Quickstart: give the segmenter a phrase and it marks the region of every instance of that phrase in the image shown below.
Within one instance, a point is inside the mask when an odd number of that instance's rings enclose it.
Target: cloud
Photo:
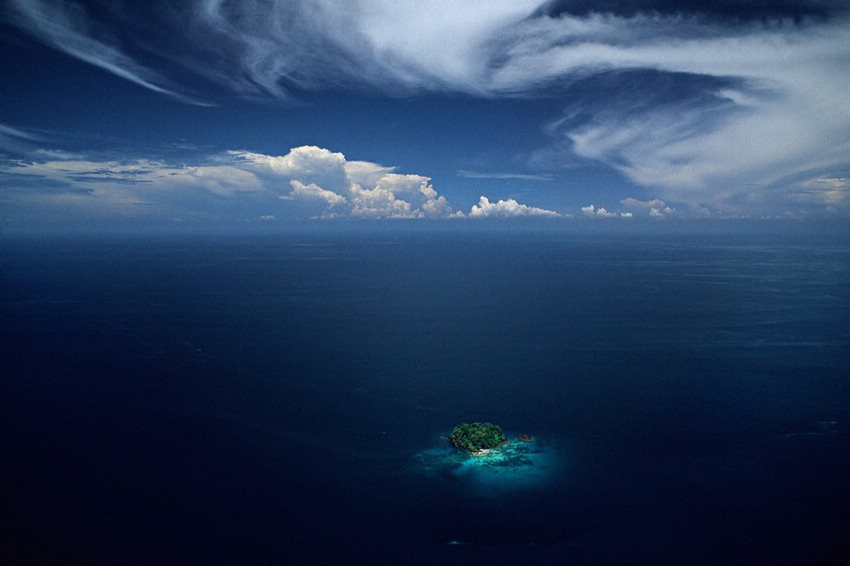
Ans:
[[[662,199],[654,199],[647,201],[641,201],[634,198],[630,197],[620,201],[627,211],[628,215],[639,216],[646,216],[659,219],[682,215],[676,209],[668,205]]]
[[[291,149],[285,156],[273,156],[241,151],[228,151],[234,165],[262,176],[271,187],[283,187],[286,182],[292,189],[280,195],[285,199],[323,201],[329,210],[319,211],[319,215],[349,215],[355,217],[386,218],[446,217],[453,212],[443,196],[439,195],[430,183],[430,178],[422,175],[394,173],[394,168],[364,161],[348,161],[343,154],[314,146],[302,146]],[[348,208],[344,211],[339,208],[342,204]]]
[[[518,203],[515,199],[500,200],[495,203],[491,203],[487,197],[481,196],[477,205],[473,205],[468,215],[471,218],[498,217],[540,216],[545,217],[556,217],[560,216],[557,212],[540,208],[533,207]]]
[[[653,199],[649,201],[641,201],[634,198],[631,197],[621,200],[621,204],[630,209],[647,210],[654,208],[660,209],[666,206],[665,202],[659,199]]]
[[[529,16],[539,6],[539,0],[491,0],[485,8],[475,2],[459,2],[451,0],[437,0],[425,3],[414,0],[380,0],[363,4],[364,8],[357,14],[355,21],[362,38],[362,45],[374,54],[372,63],[381,69],[381,76],[411,87],[431,89],[450,89],[475,93],[489,91],[491,55],[501,47],[493,40],[501,33]]]
[[[385,175],[395,172],[395,168],[383,166],[372,162],[361,161],[345,160],[344,165],[345,174],[355,183],[361,186],[376,186]]]
[[[13,155],[24,155],[33,151],[37,145],[46,141],[42,135],[0,123],[0,152],[7,153]]]
[[[797,184],[791,196],[795,200],[803,202],[825,205],[831,210],[845,209],[850,206],[850,177],[819,177],[806,180]]]
[[[847,20],[823,24],[778,22],[768,26],[753,25],[726,30],[692,20],[635,17],[628,20],[597,17],[596,39],[584,44],[569,43],[557,48],[553,37],[564,34],[554,30],[546,52],[534,51],[516,60],[516,68],[504,70],[511,82],[524,81],[524,74],[547,65],[552,77],[559,74],[587,74],[588,69],[608,72],[625,91],[612,97],[596,95],[598,102],[584,98],[567,105],[566,116],[550,123],[550,131],[564,140],[562,161],[576,156],[611,165],[637,184],[658,189],[665,197],[696,206],[706,203],[721,208],[758,184],[761,194],[786,190],[788,178],[807,172],[814,175],[842,167],[850,153],[850,106],[834,104],[850,86],[850,76],[846,72],[850,44],[839,45],[836,40],[847,33]],[[617,29],[623,33],[620,41],[603,40]],[[680,36],[675,25],[692,32],[692,38]],[[645,31],[655,35],[654,41],[640,35]],[[639,31],[634,25],[644,21],[646,29]]]
[[[451,210],[445,198],[439,195],[430,183],[430,178],[418,175],[404,175],[392,173],[384,173],[370,189],[363,189],[357,184],[353,185],[353,195],[354,207],[350,213],[355,216],[376,217],[444,217],[450,214]],[[407,200],[400,199],[397,195],[403,195]]]
[[[524,174],[499,172],[480,172],[464,170],[458,170],[457,175],[464,178],[479,179],[513,179],[535,181],[552,181],[553,177],[550,175]]]
[[[602,207],[597,208],[594,204],[591,204],[580,208],[582,212],[586,217],[597,218],[631,218],[634,214],[630,212],[610,212]]]
[[[43,42],[78,59],[103,69],[142,87],[185,103],[203,106],[210,105],[173,89],[161,74],[140,64],[124,53],[121,47],[94,36],[112,36],[109,31],[98,28],[80,4],[66,2],[52,2],[44,0],[12,0],[8,9],[8,18],[18,26]]]
[[[250,171],[262,177],[272,186],[288,184],[290,179],[295,179],[304,186],[314,185],[324,191],[329,191],[344,197],[350,195],[352,182],[345,169],[346,161],[344,155],[314,146],[301,146],[290,150],[286,155],[275,156],[244,151],[227,151],[230,158],[229,165]]]
[[[14,138],[37,142],[41,142],[45,141],[43,137],[28,131],[23,130],[6,125],[0,123],[0,138]]]
[[[121,160],[92,158],[86,159],[51,159],[43,161],[21,160],[8,162],[1,172],[6,177],[23,181],[30,180],[43,186],[66,187],[69,191],[76,192],[83,188],[87,193],[109,200],[109,195],[134,195],[132,200],[142,202],[149,198],[166,197],[192,188],[221,196],[227,196],[253,192],[267,192],[265,186],[253,173],[232,167],[212,164],[186,165],[175,165],[156,160],[144,159]]]
[[[844,0],[786,0],[782,2],[764,2],[764,0],[720,0],[710,3],[687,0],[678,0],[674,2],[666,0],[550,0],[540,8],[539,12],[555,18],[564,15],[581,16],[596,12],[604,12],[624,16],[633,16],[639,13],[651,13],[671,15],[699,14],[712,21],[725,21],[732,25],[754,20],[774,19],[783,17],[800,18],[807,16],[828,17],[831,13],[848,9]]]
[[[281,215],[304,215],[327,218],[463,218],[536,216],[557,217],[558,212],[521,204],[514,199],[500,200],[493,203],[484,195],[468,214],[453,211],[446,198],[438,193],[426,175],[395,173],[394,168],[364,161],[348,161],[343,154],[314,146],[300,146],[278,156],[238,150],[203,157],[204,164],[171,164],[157,160],[76,159],[35,161],[7,161],[0,164],[0,174],[9,186],[23,183],[35,188],[23,200],[60,203],[72,200],[79,205],[104,210],[118,210],[123,206],[156,205],[157,210],[186,207],[204,211],[212,202],[219,213],[240,211],[247,202],[263,209],[254,217],[267,219]],[[268,209],[276,201],[279,207],[279,214],[271,214]]]
[[[620,204],[623,205],[624,210],[609,210],[604,207],[597,207],[594,203],[580,208],[584,216],[590,218],[649,218],[658,219],[669,218],[675,216],[680,217],[684,215],[660,199],[653,199],[646,201],[642,201],[632,197],[621,199]],[[708,212],[700,209],[698,216],[705,216]]]
[[[83,201],[87,198],[97,207],[109,203],[156,204],[166,206],[214,196],[228,198],[232,205],[241,199],[258,200],[269,206],[268,200],[286,201],[312,210],[311,215],[329,217],[404,218],[442,218],[451,216],[453,211],[444,196],[438,194],[425,175],[393,173],[393,168],[363,161],[347,161],[343,154],[314,146],[300,146],[280,156],[233,150],[203,158],[204,163],[179,165],[148,159],[121,160],[92,158],[86,159],[8,160],[0,165],[0,174],[11,184],[23,182],[49,188],[54,199],[61,194]],[[44,191],[33,190],[29,198],[42,198]]]
[[[326,190],[313,183],[306,185],[294,179],[289,182],[292,188],[291,193],[287,196],[281,196],[285,199],[290,198],[315,199],[323,201],[331,207],[346,203],[346,198],[332,191]]]
[[[661,219],[675,217],[684,217],[685,215],[675,208],[668,205],[665,201],[656,198],[647,201],[643,201],[630,197],[620,200],[623,210],[609,210],[604,207],[598,207],[594,204],[581,207],[581,211],[584,216],[590,218],[644,218]],[[706,210],[696,210],[692,215],[703,217],[712,215]]]
[[[199,76],[243,97],[289,100],[294,89],[358,88],[394,94],[448,92],[480,97],[562,97],[565,111],[549,121],[547,130],[554,140],[529,161],[567,164],[590,161],[615,168],[634,183],[655,189],[662,198],[695,207],[730,207],[757,192],[755,200],[792,199],[802,178],[835,177],[846,167],[850,153],[850,105],[840,103],[850,89],[848,28],[850,15],[844,1],[766,3],[762,2],[677,3],[655,0],[596,3],[581,1],[497,0],[486,3],[455,1],[377,0],[341,3],[328,0],[272,0],[260,3],[189,0],[176,11],[164,2],[112,2],[109,9],[89,10],[63,0],[14,0],[3,18],[44,43],[160,94],[192,103],[186,85]],[[308,180],[323,188],[350,198],[343,188]],[[376,206],[382,195],[363,196]],[[357,184],[374,188],[374,179]]]

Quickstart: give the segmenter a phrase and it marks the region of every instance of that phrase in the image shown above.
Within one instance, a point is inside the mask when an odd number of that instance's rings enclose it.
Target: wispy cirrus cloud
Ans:
[[[663,86],[667,74],[630,93],[638,100],[601,108],[577,105],[569,110],[575,115],[584,111],[588,118],[579,124],[565,120],[552,128],[569,143],[568,152],[614,166],[638,184],[660,188],[664,196],[693,204],[706,203],[719,206],[754,182],[761,184],[765,191],[782,190],[783,182],[796,175],[817,175],[845,164],[850,153],[850,106],[834,104],[850,85],[846,68],[850,51],[834,41],[847,27],[808,28],[805,33],[798,27],[786,23],[757,33],[703,39],[684,43],[680,49],[648,45],[624,50],[623,55],[637,64],[652,65],[692,81],[705,81],[705,77],[723,78],[723,83],[705,85],[703,89],[678,98],[654,100],[651,86]]]
[[[205,106],[211,105],[182,92],[160,73],[138,62],[124,52],[121,46],[111,43],[107,38],[115,36],[110,29],[99,29],[80,5],[68,2],[52,2],[44,0],[12,0],[4,13],[6,18],[45,43],[76,58],[105,70],[144,88],[189,104]]]
[[[33,182],[50,190],[35,190],[31,192],[33,198],[41,198],[46,191],[55,196],[67,191],[75,195],[90,194],[92,206],[101,207],[111,202],[157,203],[167,207],[177,196],[199,193],[223,196],[233,196],[248,193],[260,193],[269,191],[253,173],[233,167],[211,164],[177,165],[155,160],[141,159],[122,160],[89,158],[85,159],[51,159],[43,161],[16,161],[0,169],[0,173],[13,181]]]
[[[25,130],[20,129],[10,126],[4,124],[0,124],[0,138],[5,139],[14,139],[25,140],[31,142],[42,142],[46,141],[44,136]]]
[[[37,147],[37,144],[44,141],[41,137],[36,134],[10,126],[4,124],[0,124],[0,152],[14,155],[18,155],[32,151]]]
[[[519,173],[497,172],[483,172],[464,170],[458,170],[457,175],[464,178],[477,179],[509,179],[535,181],[552,181],[553,177],[550,175],[524,174]]]

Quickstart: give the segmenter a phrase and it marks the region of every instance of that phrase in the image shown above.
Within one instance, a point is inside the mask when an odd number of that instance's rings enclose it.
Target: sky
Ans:
[[[850,215],[850,5],[846,0],[722,0],[710,3],[681,0],[395,0],[131,1],[1,0],[0,19],[0,227],[33,229],[141,222],[164,227],[181,224],[233,225],[394,218],[476,222],[483,218],[586,219],[602,222],[663,222],[670,219],[749,218],[846,219]]]

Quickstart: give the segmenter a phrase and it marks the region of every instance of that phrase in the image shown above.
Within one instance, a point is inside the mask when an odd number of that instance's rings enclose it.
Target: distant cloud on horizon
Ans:
[[[609,212],[605,207],[597,207],[593,204],[581,208],[583,215],[590,218],[632,218],[632,213],[626,212]]]
[[[491,203],[484,195],[468,214],[453,210],[444,196],[438,194],[425,175],[395,173],[395,168],[365,161],[348,161],[343,154],[314,146],[299,146],[280,156],[235,150],[202,158],[200,163],[178,165],[150,159],[125,160],[88,158],[22,160],[0,163],[0,174],[8,180],[41,186],[21,199],[57,205],[72,203],[92,210],[129,212],[140,205],[155,205],[158,210],[174,206],[174,202],[196,202],[206,195],[225,199],[229,202],[248,200],[260,201],[265,208],[278,207],[273,211],[262,212],[258,217],[268,220],[285,211],[288,202],[299,205],[297,212],[320,218],[457,218],[531,216],[558,216],[557,212],[529,206],[510,199]]]
[[[525,205],[518,203],[515,199],[499,200],[492,204],[487,197],[481,196],[477,205],[473,205],[468,215],[471,218],[500,217],[504,218],[528,216],[555,217],[562,216],[554,211]]]

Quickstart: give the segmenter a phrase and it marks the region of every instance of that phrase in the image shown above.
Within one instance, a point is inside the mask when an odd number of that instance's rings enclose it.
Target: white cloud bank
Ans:
[[[314,146],[300,146],[281,156],[234,150],[204,158],[204,164],[178,166],[155,160],[136,160],[56,159],[44,161],[17,161],[0,164],[0,175],[5,176],[9,185],[25,180],[51,189],[19,197],[33,201],[61,203],[72,201],[81,207],[87,203],[94,209],[105,210],[137,205],[156,205],[161,208],[177,207],[186,202],[196,205],[212,196],[217,197],[216,205],[222,212],[237,201],[250,201],[265,208],[257,217],[268,220],[280,213],[285,217],[286,207],[297,208],[289,214],[329,218],[458,218],[467,217],[559,216],[556,212],[528,206],[511,199],[491,203],[484,195],[468,214],[452,209],[444,196],[438,194],[427,176],[396,173],[393,168],[365,161],[348,161],[343,154]]]
[[[619,213],[615,212],[609,212],[605,207],[597,207],[593,204],[581,208],[582,213],[587,217],[598,218],[628,218],[632,217],[632,213],[622,212]]]
[[[395,173],[393,168],[362,161],[347,161],[343,154],[314,146],[300,146],[283,156],[273,156],[241,151],[229,151],[235,166],[265,178],[269,186],[282,189],[280,198],[321,202],[326,207],[319,215],[381,218],[416,218],[449,216],[452,212],[445,198],[439,195],[430,183],[430,178],[420,175]],[[279,183],[284,180],[292,190],[284,191]]]
[[[533,207],[518,203],[515,199],[500,200],[495,203],[491,203],[487,197],[481,196],[477,205],[473,205],[469,213],[469,217],[473,218],[500,217],[504,218],[526,216],[556,217],[560,216],[557,212],[540,208]]]
[[[680,218],[684,216],[681,212],[660,199],[654,199],[647,201],[643,201],[630,197],[619,201],[623,208],[610,211],[604,207],[597,207],[594,203],[581,208],[582,215],[588,218],[649,218],[657,220],[676,217]],[[704,211],[696,210],[690,216],[704,216],[708,214]]]

